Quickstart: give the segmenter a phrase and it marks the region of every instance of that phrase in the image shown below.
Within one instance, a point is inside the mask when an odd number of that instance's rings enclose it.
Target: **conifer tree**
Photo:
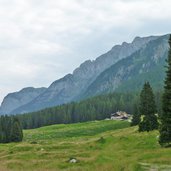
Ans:
[[[19,118],[17,118],[13,116],[0,116],[0,143],[18,142],[22,141],[23,137],[23,135],[22,128],[18,119]]]
[[[139,127],[139,131],[150,131],[156,129],[158,129],[158,125],[157,116],[155,114],[157,111],[155,103],[155,99],[154,96],[153,91],[149,83],[150,82],[147,82],[145,83],[140,95],[140,108],[139,108],[141,116],[142,115],[144,115],[144,117],[142,121],[140,122]]]
[[[14,142],[18,142],[22,141],[23,137],[23,134],[22,129],[20,123],[18,119],[14,117],[12,126],[11,131],[11,141]]]
[[[135,103],[134,105],[134,109],[133,113],[134,111],[131,122],[131,126],[134,126],[139,125],[139,124],[141,120],[139,119],[141,119],[141,115],[139,113],[138,107]]]
[[[162,101],[162,113],[160,117],[161,121],[160,130],[160,134],[159,143],[163,146],[170,146],[171,144],[171,36],[170,34],[169,42],[169,46],[170,46],[168,54],[167,65],[166,75],[165,82],[164,91]]]

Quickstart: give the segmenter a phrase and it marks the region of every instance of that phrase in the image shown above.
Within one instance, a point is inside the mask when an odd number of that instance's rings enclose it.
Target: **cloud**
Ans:
[[[170,21],[171,15],[170,11],[171,1],[167,0],[140,0],[105,0],[74,0],[70,1],[66,0],[28,0],[0,0],[0,79],[1,77],[0,86],[0,100],[9,92],[18,90],[26,86],[47,86],[53,81],[72,71],[82,62],[87,59],[94,59],[111,48],[115,44],[124,41],[131,41],[136,36],[146,36],[152,34],[162,34],[169,33],[171,26]]]

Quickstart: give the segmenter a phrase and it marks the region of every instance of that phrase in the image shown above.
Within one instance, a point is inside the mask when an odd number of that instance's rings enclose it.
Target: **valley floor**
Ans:
[[[0,144],[0,171],[13,171],[17,170],[34,171],[48,171],[46,170],[54,171],[58,170],[69,171],[122,171],[136,171],[151,170],[155,171],[162,170],[171,170],[171,148],[161,148],[157,142],[158,132],[156,131],[148,133],[137,133],[137,127],[129,127],[129,123],[125,121],[98,121],[66,125],[63,124],[44,127],[38,129],[28,130],[24,131],[24,140],[22,143]],[[77,163],[70,163],[70,159],[76,159]]]

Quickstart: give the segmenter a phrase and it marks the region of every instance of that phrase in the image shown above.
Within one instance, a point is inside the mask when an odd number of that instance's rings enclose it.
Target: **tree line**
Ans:
[[[49,108],[36,112],[19,115],[18,116],[24,129],[29,129],[36,128],[49,125],[65,123],[64,124],[90,121],[95,120],[102,120],[110,117],[111,113],[115,113],[119,110],[124,111],[131,114],[136,112],[136,107],[139,103],[139,93],[112,93],[110,94],[97,96],[89,99],[78,102],[74,102],[67,104],[55,107]],[[156,95],[156,100],[155,98],[157,105],[159,111],[161,107],[160,104],[161,93],[157,92]]]
[[[139,100],[138,94],[128,93],[125,94],[121,93],[114,93],[106,95],[102,95],[78,102],[74,102],[67,104],[55,107],[49,108],[36,112],[26,114],[18,115],[19,118],[24,129],[38,128],[38,127],[55,124],[66,123],[66,124],[70,123],[85,122],[85,121],[100,120],[111,117],[110,116],[110,114],[119,110],[127,111],[128,113],[132,113],[134,109],[134,106]]]
[[[23,137],[22,126],[21,128],[20,122],[18,118],[14,116],[1,116],[0,119],[0,143],[18,142],[22,141]]]

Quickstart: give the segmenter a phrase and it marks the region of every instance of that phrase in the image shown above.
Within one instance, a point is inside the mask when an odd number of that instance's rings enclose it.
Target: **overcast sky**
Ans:
[[[94,59],[112,48],[116,44],[120,44],[124,41],[131,42],[135,36],[142,36],[166,34],[171,32],[171,14],[170,10],[171,4],[171,0],[0,0],[0,102],[7,93],[17,91],[24,87],[31,86],[38,87],[49,86],[51,82],[63,76],[68,73],[72,73],[72,71],[84,61],[88,59]]]

